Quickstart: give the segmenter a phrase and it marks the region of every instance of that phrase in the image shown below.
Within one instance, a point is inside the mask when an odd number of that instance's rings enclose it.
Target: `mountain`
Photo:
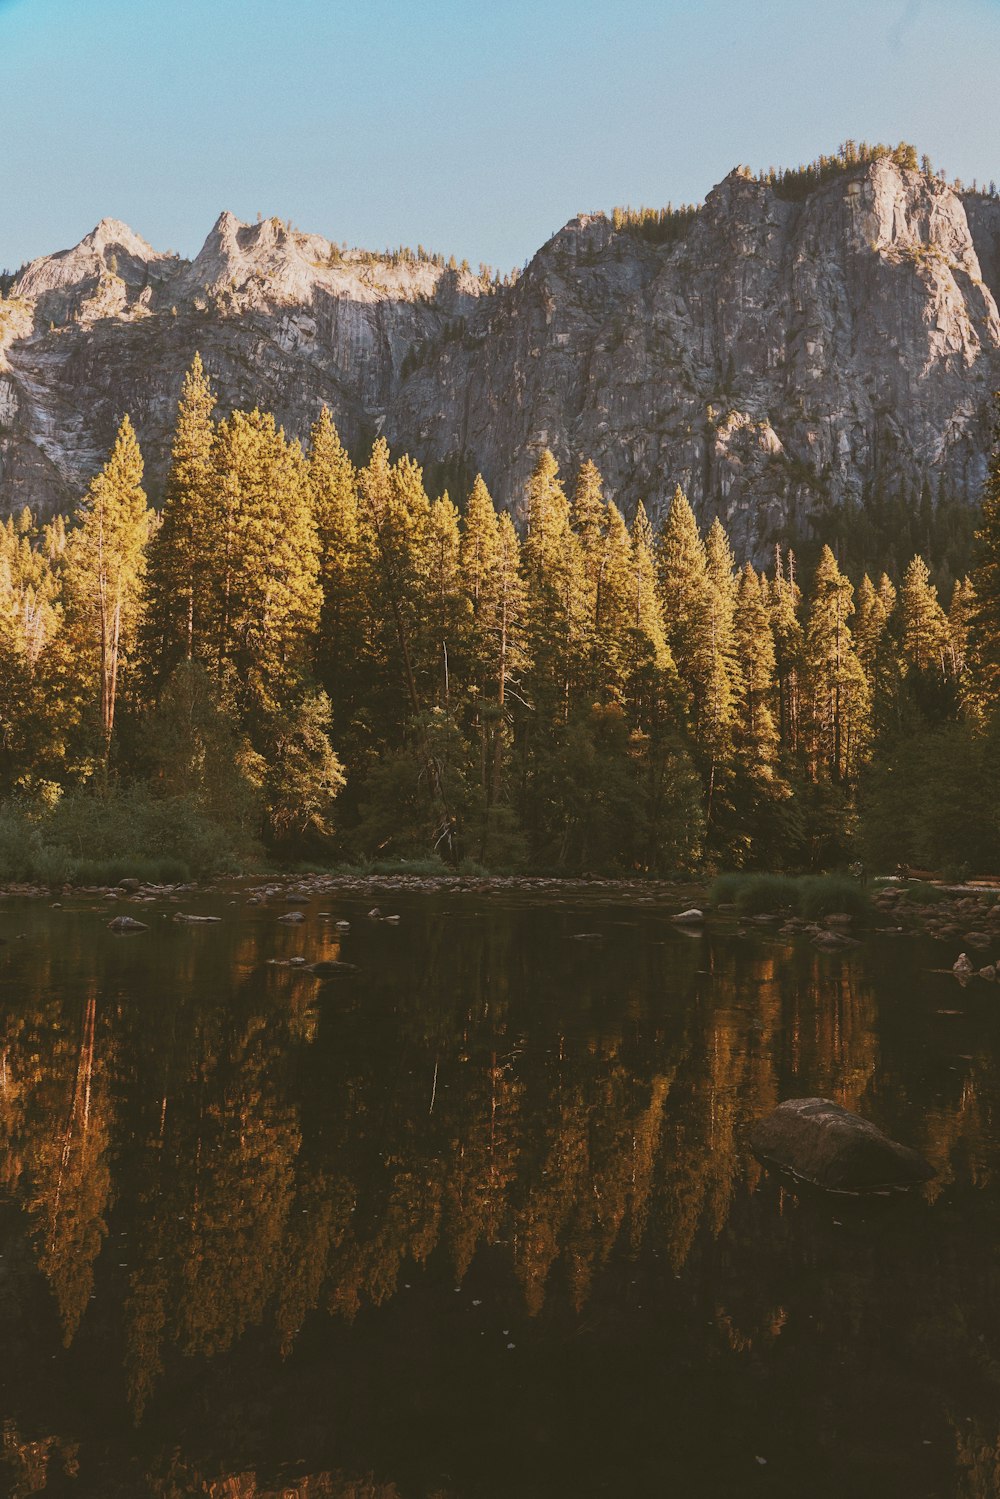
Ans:
[[[503,285],[424,256],[347,250],[272,219],[248,226],[224,212],[193,262],[157,252],[124,224],[106,219],[74,249],[33,261],[14,277],[0,306],[0,507],[48,511],[71,504],[103,457],[126,409],[139,432],[154,497],[162,482],[180,380],[196,349],[216,383],[221,408],[261,405],[302,438],[324,402],[358,455],[379,431],[459,489],[480,468],[499,503],[518,511],[536,454],[548,445],[566,469],[591,456],[627,512],[640,497],[657,512],[680,482],[702,516],[721,513],[735,542],[761,553],[772,537],[831,510],[898,493],[976,501],[990,441],[990,396],[1000,381],[1000,198],[961,190],[887,156],[839,171],[797,193],[737,169],[709,193],[700,211],[645,221],[621,214],[576,217],[541,248],[518,279]]]

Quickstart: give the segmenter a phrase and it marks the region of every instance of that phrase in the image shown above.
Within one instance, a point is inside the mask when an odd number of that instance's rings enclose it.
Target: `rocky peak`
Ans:
[[[122,221],[106,217],[74,247],[33,261],[15,278],[11,295],[34,302],[40,319],[60,325],[76,317],[92,318],[104,309],[110,316],[134,308],[144,290],[173,274],[179,263],[174,257],[159,253]]]

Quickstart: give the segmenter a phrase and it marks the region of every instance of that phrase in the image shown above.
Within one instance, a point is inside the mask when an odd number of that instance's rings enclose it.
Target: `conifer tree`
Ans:
[[[769,609],[775,649],[775,669],[778,692],[778,727],[782,748],[792,754],[798,753],[801,716],[801,692],[805,650],[805,636],[799,617],[801,598],[794,574],[794,556],[788,553],[788,570],[786,575],[780,551],[776,548],[775,571],[769,587]]]
[[[477,474],[467,500],[461,534],[460,559],[464,589],[471,605],[474,618],[478,616],[484,592],[498,556],[497,516],[493,502],[481,474]]]
[[[775,653],[769,618],[769,591],[764,579],[759,577],[751,564],[747,563],[739,577],[734,618],[734,640],[738,666],[738,750],[745,769],[756,776],[771,777],[778,746],[778,732],[772,709],[774,693]]]
[[[660,537],[657,558],[661,604],[668,644],[676,666],[684,699],[685,712],[697,737],[707,708],[713,664],[712,659],[713,601],[705,550],[692,509],[679,486],[675,491]]]
[[[552,454],[546,449],[538,460],[529,485],[527,533],[522,550],[522,561],[528,590],[530,629],[529,651],[533,662],[533,682],[539,710],[555,722],[567,723],[570,711],[573,685],[579,670],[581,642],[586,629],[587,615],[581,547],[571,525],[570,507],[558,476],[558,466]]]
[[[79,522],[67,548],[65,589],[74,638],[79,642],[83,659],[96,675],[99,702],[101,755],[106,764],[110,756],[119,691],[120,670],[133,646],[142,605],[146,547],[152,519],[143,487],[143,461],[130,419],[124,416],[109,459],[90,485],[80,507]]]
[[[317,672],[326,689],[333,694],[335,716],[341,705],[341,698],[353,701],[358,654],[357,643],[364,630],[363,599],[360,584],[360,570],[357,483],[354,467],[342,445],[328,408],[324,406],[311,431],[307,461],[313,512],[319,543],[319,574],[322,596],[317,656]]]
[[[215,399],[199,354],[195,357],[183,381],[160,522],[149,546],[146,614],[144,622],[144,656],[154,689],[163,682],[179,660],[194,657],[196,637],[202,633],[212,559],[211,498],[215,474],[212,453]]]
[[[210,668],[221,676],[230,668],[241,685],[242,698],[248,710],[271,713],[291,687],[301,681],[319,620],[321,597],[319,578],[320,554],[307,467],[298,443],[289,443],[270,414],[236,412],[219,425],[213,447],[212,529],[215,542],[215,563],[206,616],[205,655]]]
[[[866,572],[857,591],[854,637],[859,662],[865,675],[869,690],[873,728],[877,731],[885,726],[887,716],[897,695],[899,676],[899,659],[893,631],[890,626],[894,616],[896,593],[891,581],[883,573],[877,588]]]
[[[606,511],[603,493],[603,481],[599,471],[589,458],[580,466],[574,486],[571,509],[571,523],[579,542],[582,559],[584,606],[589,624],[596,629],[600,617],[602,584],[605,562]]]
[[[654,536],[644,505],[639,501],[630,534],[628,610],[625,622],[625,642],[623,664],[630,721],[633,727],[647,732],[673,718],[679,688],[676,667],[667,642],[665,625],[657,587]]]
[[[431,504],[429,516],[429,603],[437,664],[435,700],[439,706],[450,710],[457,696],[455,689],[461,687],[466,655],[471,607],[464,591],[460,560],[461,547],[458,511],[446,492]]]
[[[424,709],[433,695],[436,662],[429,596],[433,543],[429,504],[419,466],[406,457],[391,465],[388,445],[381,437],[374,445],[370,461],[358,474],[359,513],[364,536],[368,594],[377,617],[386,620],[384,643],[390,678],[401,679],[408,713],[404,720],[417,736],[425,783],[435,818],[435,846],[457,861],[457,823],[447,790],[447,776]]]
[[[706,820],[711,825],[717,783],[732,759],[735,716],[732,616],[734,593],[731,552],[720,524],[712,528],[712,556],[701,538],[690,505],[679,487],[675,493],[660,540],[660,585],[669,643],[686,701],[686,708],[706,787]]]
[[[965,674],[969,653],[970,635],[976,611],[976,599],[971,581],[967,578],[960,578],[955,581],[948,616],[948,636],[949,670],[956,681],[961,681]]]
[[[905,661],[912,670],[923,673],[934,671],[943,673],[948,649],[948,624],[929,576],[929,569],[921,556],[915,556],[907,566],[899,596],[902,650]]]
[[[814,581],[805,640],[809,746],[811,760],[816,772],[836,782],[855,779],[870,733],[870,697],[867,683],[856,653],[848,621],[853,613],[853,587],[839,569],[830,547],[824,545]]]
[[[994,397],[993,422],[993,445],[982,496],[982,519],[976,538],[975,562],[970,577],[976,603],[972,629],[972,645],[976,668],[976,695],[987,712],[1000,704],[1000,391]]]

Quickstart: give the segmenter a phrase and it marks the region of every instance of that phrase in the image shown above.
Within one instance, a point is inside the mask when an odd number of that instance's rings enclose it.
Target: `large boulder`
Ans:
[[[788,1099],[771,1113],[754,1124],[749,1135],[752,1149],[762,1162],[787,1170],[799,1178],[828,1191],[863,1192],[911,1186],[931,1178],[936,1173],[918,1153],[890,1139],[874,1125],[832,1101],[821,1098]]]

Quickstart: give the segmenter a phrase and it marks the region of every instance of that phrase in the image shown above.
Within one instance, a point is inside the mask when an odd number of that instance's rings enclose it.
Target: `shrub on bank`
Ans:
[[[141,787],[79,789],[52,800],[23,797],[13,798],[0,806],[0,881],[35,881],[44,884],[107,885],[131,876],[152,883],[176,883],[197,876],[239,871],[254,854],[252,847],[235,847],[232,832],[208,816],[192,797],[180,796],[157,798]]]
[[[797,876],[728,873],[718,876],[710,886],[709,897],[713,904],[732,903],[743,916],[788,912],[810,920],[817,920],[836,912],[845,912],[856,917],[863,917],[870,913],[870,903],[866,892],[857,880],[843,875]]]

